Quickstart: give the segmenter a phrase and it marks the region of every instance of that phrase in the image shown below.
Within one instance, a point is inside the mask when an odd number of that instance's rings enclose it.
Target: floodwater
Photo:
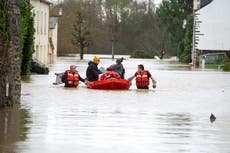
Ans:
[[[161,61],[149,59],[131,59],[127,58],[123,63],[126,69],[126,77],[129,77],[135,73],[137,64],[142,63],[152,74],[157,81],[157,88],[148,91],[136,90],[134,80],[132,87],[127,91],[94,90],[88,89],[82,83],[78,88],[70,89],[63,88],[63,85],[52,85],[55,79],[54,72],[62,72],[72,64],[76,64],[82,77],[84,78],[88,60],[93,57],[87,54],[84,61],[79,61],[77,57],[66,57],[58,58],[57,64],[51,67],[49,75],[32,75],[30,81],[23,82],[22,87],[22,96],[20,108],[6,109],[0,110],[0,152],[39,153],[117,153],[230,153],[230,73],[211,70],[191,70],[188,65],[184,65],[168,60]],[[99,66],[107,67],[114,62],[109,59],[102,59]],[[218,118],[212,124],[209,119],[211,112]]]

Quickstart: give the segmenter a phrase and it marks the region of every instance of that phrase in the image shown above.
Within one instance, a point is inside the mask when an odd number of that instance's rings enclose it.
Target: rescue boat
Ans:
[[[131,84],[129,81],[130,80],[122,79],[121,79],[120,75],[117,73],[112,71],[108,71],[106,72],[100,76],[99,80],[98,81],[88,82],[87,83],[87,87],[93,89],[101,89],[118,90],[128,90]]]
[[[87,87],[91,89],[102,89],[117,90],[127,90],[129,89],[131,84],[130,84],[129,80],[124,79],[108,78],[110,79],[102,80],[101,80],[90,82],[87,83]]]

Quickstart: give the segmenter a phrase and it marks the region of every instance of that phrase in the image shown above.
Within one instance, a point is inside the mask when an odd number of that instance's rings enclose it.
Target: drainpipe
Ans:
[[[195,30],[196,24],[195,23],[196,17],[194,9],[193,12],[193,33],[192,46],[192,52],[191,57],[192,55],[191,59],[192,57],[192,64],[194,67],[196,63],[195,58]]]

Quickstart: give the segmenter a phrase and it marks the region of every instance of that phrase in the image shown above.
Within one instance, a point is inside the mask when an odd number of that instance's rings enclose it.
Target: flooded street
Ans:
[[[84,61],[79,61],[77,57],[60,57],[55,65],[51,66],[49,75],[32,75],[31,80],[22,84],[22,97],[20,109],[14,110],[0,110],[1,119],[0,148],[0,152],[43,153],[121,153],[230,153],[230,73],[210,70],[198,70],[192,71],[188,66],[167,60],[163,61],[148,59],[129,59],[127,56],[123,63],[126,70],[125,78],[132,76],[136,71],[137,64],[144,64],[146,69],[148,69],[157,81],[157,88],[146,91],[136,90],[134,79],[130,90],[126,91],[94,90],[86,88],[82,82],[78,88],[69,89],[62,87],[65,85],[51,85],[55,80],[55,72],[59,73],[65,71],[72,64],[77,64],[81,76],[84,77],[88,61],[93,57],[87,54]],[[107,67],[115,62],[110,59],[101,59],[100,67]],[[212,112],[217,118],[215,122],[211,123],[209,118]],[[18,116],[12,120],[12,116]]]

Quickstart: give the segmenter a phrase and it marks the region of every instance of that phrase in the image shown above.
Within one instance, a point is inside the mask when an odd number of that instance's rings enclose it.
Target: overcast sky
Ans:
[[[158,4],[163,0],[155,0],[154,3]]]
[[[154,0],[155,5],[156,4],[159,4],[162,0]],[[149,1],[147,0],[138,0],[141,1]]]

